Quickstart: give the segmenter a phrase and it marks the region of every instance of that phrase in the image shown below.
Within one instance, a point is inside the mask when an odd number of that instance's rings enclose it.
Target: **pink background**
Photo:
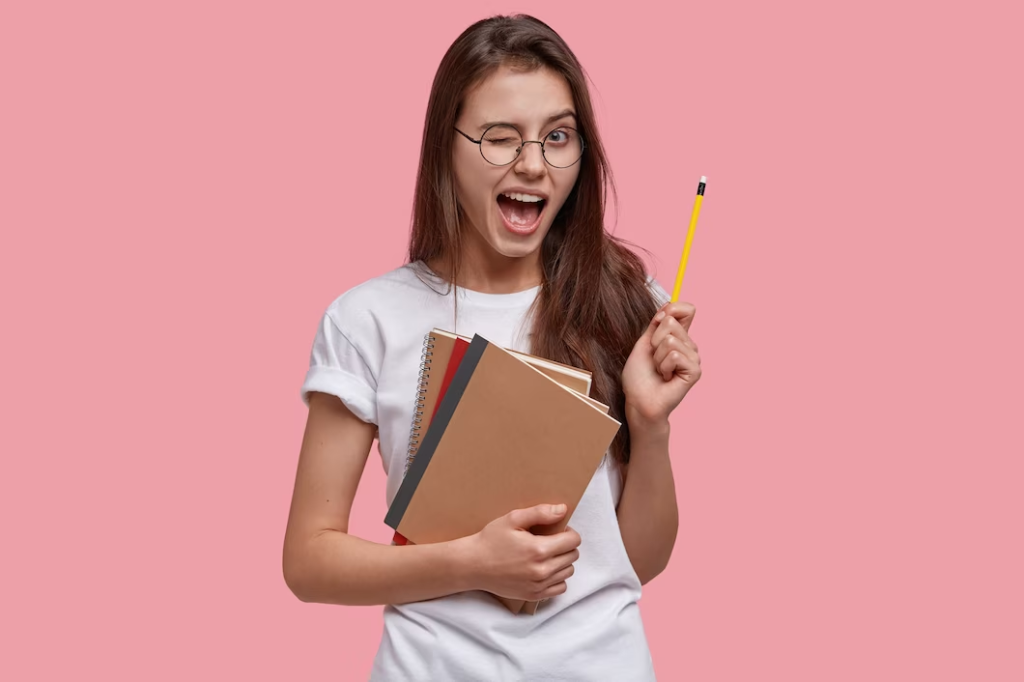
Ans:
[[[563,34],[588,71],[621,196],[616,233],[650,250],[661,284],[672,287],[697,178],[710,178],[682,295],[699,309],[691,331],[701,350],[705,376],[675,413],[672,450],[682,523],[670,568],[645,588],[642,609],[660,680],[1024,680],[1024,468],[1020,418],[1022,185],[1021,16],[1018,3],[808,2],[631,3],[597,13],[589,2],[360,3],[10,2],[0,8],[0,269],[3,322],[0,506],[3,543],[2,678],[15,680],[365,679],[380,636],[380,609],[302,604],[281,578],[281,546],[306,412],[298,396],[319,315],[341,291],[403,263],[421,130],[431,79],[445,49],[472,21],[497,12],[531,12]],[[383,473],[374,450],[355,504],[352,532],[385,543]]]

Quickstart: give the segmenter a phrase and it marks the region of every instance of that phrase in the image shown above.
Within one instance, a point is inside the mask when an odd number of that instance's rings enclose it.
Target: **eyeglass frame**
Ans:
[[[453,125],[454,130],[462,135],[471,142],[478,145],[482,157],[488,163],[497,167],[503,167],[514,163],[520,156],[526,144],[536,143],[541,145],[542,157],[547,164],[553,168],[560,169],[570,168],[578,163],[583,157],[586,147],[585,139],[577,129],[570,126],[560,126],[553,131],[563,128],[567,128],[573,130],[579,136],[581,145],[580,156],[571,164],[567,166],[556,166],[547,159],[544,146],[547,141],[532,140],[534,141],[525,140],[523,135],[516,126],[510,124],[500,123],[491,126],[484,130],[479,140],[475,140],[465,133]],[[516,155],[513,159],[505,164],[497,164],[492,162],[483,154],[482,143],[487,132],[496,127],[509,127],[516,131],[520,138],[522,143],[517,150]]]

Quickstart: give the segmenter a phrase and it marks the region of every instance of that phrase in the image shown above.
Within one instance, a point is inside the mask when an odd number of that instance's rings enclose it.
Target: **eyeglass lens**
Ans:
[[[482,137],[481,144],[482,154],[487,161],[496,165],[505,165],[514,161],[523,145],[523,138],[516,129],[510,126],[500,125],[489,128]],[[573,165],[581,157],[583,149],[582,139],[577,131],[571,128],[561,127],[549,132],[543,143],[543,154],[548,163],[556,167],[567,167]]]

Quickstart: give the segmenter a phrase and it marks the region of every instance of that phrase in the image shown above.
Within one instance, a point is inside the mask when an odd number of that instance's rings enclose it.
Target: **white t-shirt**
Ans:
[[[569,522],[583,538],[574,575],[567,580],[567,591],[543,603],[534,615],[513,615],[491,595],[478,590],[426,601],[384,607],[384,631],[372,670],[371,681],[429,681],[438,682],[526,680],[607,681],[625,682],[654,680],[654,672],[638,605],[642,587],[625,551],[615,513],[623,483],[618,465],[607,454]],[[469,336],[478,333],[497,345],[528,352],[531,321],[525,316],[540,287],[510,294],[488,294],[459,288],[450,290],[419,261],[371,279],[342,294],[327,307],[314,338],[308,372],[300,392],[307,406],[309,390],[337,395],[358,418],[378,426],[380,451],[387,476],[386,500],[391,504],[404,476],[414,410],[424,335],[435,327]],[[648,281],[659,305],[670,298],[654,279]],[[456,321],[453,302],[455,290],[459,296]]]

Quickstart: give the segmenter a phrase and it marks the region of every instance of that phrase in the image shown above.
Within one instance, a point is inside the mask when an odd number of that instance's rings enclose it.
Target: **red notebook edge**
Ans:
[[[446,391],[452,380],[469,346],[470,343],[461,338],[457,338],[450,357],[443,380],[436,399],[431,417],[432,421],[441,403]],[[392,545],[403,546],[413,544],[406,538],[396,531],[393,538]]]

